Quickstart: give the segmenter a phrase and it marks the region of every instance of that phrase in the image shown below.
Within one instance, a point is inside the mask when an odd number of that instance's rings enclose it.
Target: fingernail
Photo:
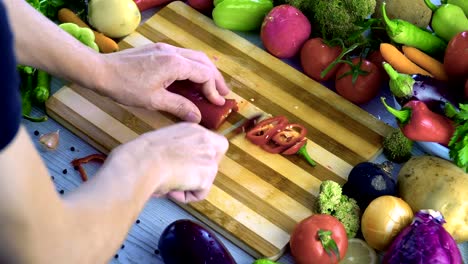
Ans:
[[[189,122],[193,122],[198,123],[200,121],[200,117],[195,113],[194,112],[190,112],[186,115],[185,120]]]

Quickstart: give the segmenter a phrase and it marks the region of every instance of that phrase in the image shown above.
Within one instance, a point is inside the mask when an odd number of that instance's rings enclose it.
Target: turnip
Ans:
[[[290,58],[294,56],[298,53],[302,46],[309,37],[311,33],[311,25],[309,21],[300,10],[290,5],[285,4],[274,7],[266,16],[262,24],[260,36],[263,44],[267,51],[279,58]]]

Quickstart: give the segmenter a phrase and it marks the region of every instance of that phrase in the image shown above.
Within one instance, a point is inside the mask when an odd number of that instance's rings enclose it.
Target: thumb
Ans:
[[[152,95],[151,102],[153,107],[159,110],[165,111],[170,113],[178,117],[183,120],[190,122],[199,123],[201,120],[201,114],[198,108],[191,101],[186,98],[182,96],[168,91],[163,88],[160,93],[156,93]]]

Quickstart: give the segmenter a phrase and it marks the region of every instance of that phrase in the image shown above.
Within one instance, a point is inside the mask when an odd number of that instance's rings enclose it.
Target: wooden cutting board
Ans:
[[[284,114],[290,121],[303,124],[308,130],[308,141],[307,148],[310,154],[319,164],[313,168],[299,157],[267,153],[246,140],[243,135],[228,135],[230,147],[219,168],[219,172],[209,195],[204,201],[181,206],[254,256],[278,259],[287,247],[290,234],[296,224],[313,213],[320,181],[331,179],[343,184],[354,164],[372,159],[381,153],[381,140],[389,131],[390,127],[313,80],[232,32],[216,27],[211,20],[181,2],[173,2],[158,12],[119,44],[122,49],[129,48],[160,41],[179,46],[203,51],[210,57],[223,74],[232,91],[227,97],[237,99],[240,112],[233,114],[219,130],[223,130],[242,118],[261,112],[275,116]],[[102,151],[108,152],[115,147],[132,139],[145,132],[172,124],[179,121],[169,114],[122,106],[81,87],[72,85],[62,88],[50,98],[46,105],[49,115]]]

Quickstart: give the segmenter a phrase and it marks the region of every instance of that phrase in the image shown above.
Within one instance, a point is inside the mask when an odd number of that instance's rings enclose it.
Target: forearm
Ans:
[[[149,183],[142,178],[113,174],[106,168],[92,179],[62,199],[58,196],[47,170],[29,138],[26,131],[22,128],[13,142],[4,150],[0,154],[0,202],[0,245],[8,245],[8,248],[0,246],[0,261],[6,256],[20,259],[18,263],[50,263],[103,263],[114,253],[127,234],[129,228],[151,194]]]
[[[3,0],[7,9],[10,22],[14,33],[15,41],[15,48],[17,59],[20,64],[28,65],[45,70],[57,77],[63,78],[89,88],[94,89],[98,86],[96,77],[101,64],[101,60],[99,54],[90,48],[84,45],[69,34],[61,29],[54,23],[31,7],[28,3],[23,0]],[[88,76],[88,78],[83,78],[83,76]]]

